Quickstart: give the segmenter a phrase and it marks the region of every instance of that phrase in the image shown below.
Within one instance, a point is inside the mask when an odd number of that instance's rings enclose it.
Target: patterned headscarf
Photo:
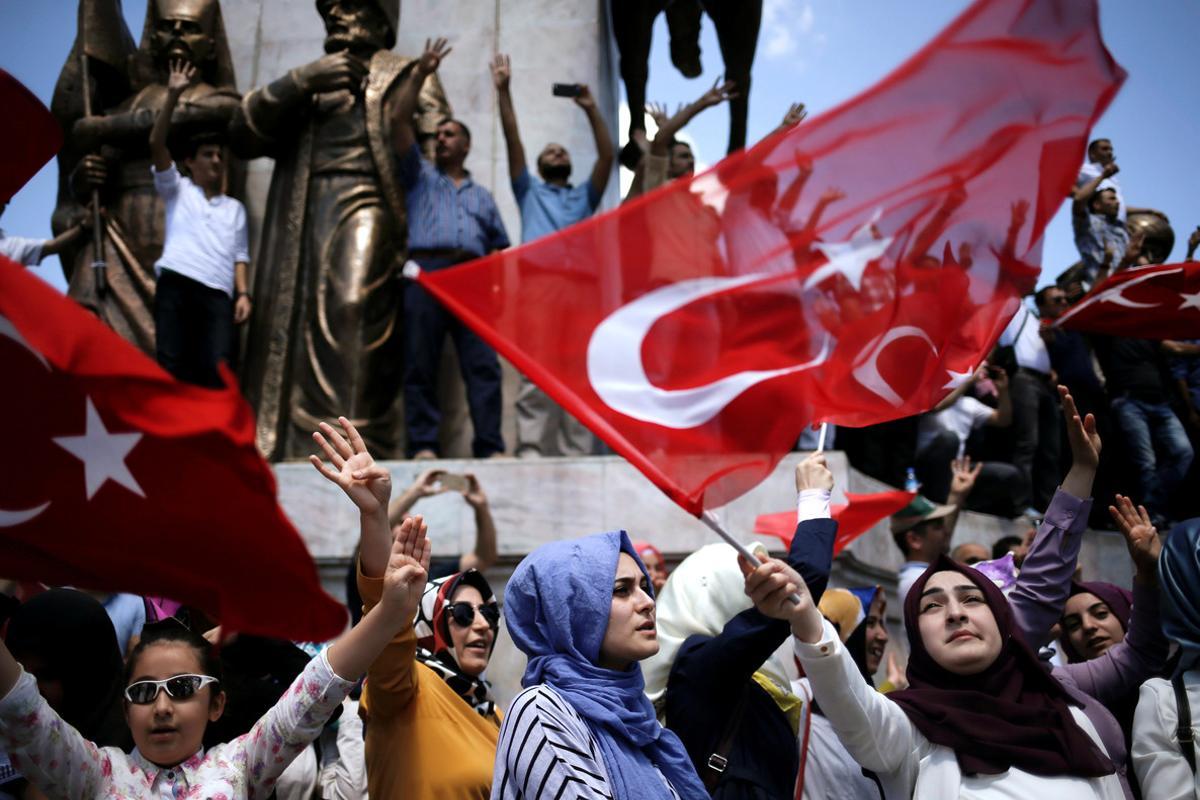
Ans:
[[[495,704],[490,692],[490,685],[481,677],[471,676],[463,672],[455,657],[453,642],[450,633],[448,608],[457,589],[463,586],[472,586],[479,590],[485,604],[496,602],[492,590],[485,577],[477,570],[472,569],[428,582],[419,605],[414,625],[417,641],[416,659],[441,676],[450,687],[482,716],[487,717],[494,713]],[[493,637],[492,648],[496,644]]]

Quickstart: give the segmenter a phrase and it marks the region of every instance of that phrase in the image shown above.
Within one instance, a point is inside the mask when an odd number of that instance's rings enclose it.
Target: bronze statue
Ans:
[[[400,275],[407,237],[403,194],[396,177],[390,124],[398,89],[409,74],[414,60],[393,55],[400,0],[318,0],[317,8],[326,26],[325,55],[246,95],[232,130],[238,154],[274,157],[275,164],[252,281],[256,311],[251,320],[242,367],[242,386],[257,416],[257,443],[262,453],[272,461],[311,453],[310,433],[318,423],[346,414],[375,453],[392,454],[397,448],[398,420],[395,408],[401,377]],[[438,122],[451,113],[435,75],[424,83],[414,122],[429,148]]]
[[[164,206],[154,189],[147,146],[148,134],[166,94],[167,63],[171,60],[184,60],[198,67],[199,78],[183,95],[172,124],[173,139],[208,131],[225,131],[240,100],[218,0],[149,0],[139,49],[135,52],[117,0],[80,0],[78,37],[56,85],[52,108],[69,137],[59,158],[60,178],[58,202],[51,225],[56,231],[65,230],[80,218],[95,189],[103,208],[103,244],[107,290],[98,290],[96,271],[90,268],[96,250],[90,238],[62,256],[70,296],[93,311],[122,336],[153,356],[155,347],[153,319],[154,264],[163,250]],[[87,54],[93,81],[84,86],[80,55]],[[95,116],[83,113],[87,107],[104,110]]]

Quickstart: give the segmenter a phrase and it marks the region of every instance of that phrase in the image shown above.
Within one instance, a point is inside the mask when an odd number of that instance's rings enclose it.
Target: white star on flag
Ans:
[[[815,247],[828,258],[828,262],[817,269],[805,280],[804,289],[811,288],[837,272],[843,274],[856,291],[860,291],[864,272],[869,263],[882,257],[892,242],[892,237],[876,239],[870,229],[883,213],[880,208],[869,221],[854,231],[848,242],[815,243]]]
[[[953,390],[958,388],[968,381],[975,372],[975,368],[971,367],[966,372],[958,372],[947,369],[946,371],[949,377],[948,381],[942,388],[944,389]]]
[[[89,396],[86,400],[86,427],[83,436],[52,437],[55,443],[84,462],[87,499],[90,500],[107,480],[111,480],[125,487],[142,498],[146,496],[124,462],[142,436],[142,433],[109,433]]]
[[[1178,310],[1184,310],[1188,308],[1194,308],[1200,310],[1200,292],[1194,293],[1181,293],[1181,298],[1182,302]]]

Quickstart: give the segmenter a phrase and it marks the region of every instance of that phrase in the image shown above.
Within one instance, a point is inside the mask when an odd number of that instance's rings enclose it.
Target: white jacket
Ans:
[[[962,794],[963,777],[953,749],[930,742],[914,725],[900,706],[869,687],[831,624],[825,621],[822,640],[810,645],[795,639],[794,649],[809,679],[817,700],[848,751],[861,765],[875,772],[881,782],[887,800],[908,800],[912,798],[959,798]],[[1105,800],[1126,800],[1119,778],[1114,774],[1093,779],[1077,778],[1067,779],[1084,794]],[[1083,712],[1071,705],[1073,716],[1078,725],[1106,752],[1098,734]],[[1023,773],[1022,785],[1040,779]],[[985,796],[981,791],[971,796]],[[1064,779],[1053,779],[1061,785]]]
[[[1144,797],[1156,800],[1182,800],[1186,798],[1200,798],[1200,782],[1192,772],[1181,752],[1177,735],[1178,715],[1174,690],[1169,680],[1156,678],[1146,681],[1141,687],[1133,724],[1132,761]],[[1184,683],[1191,709],[1193,735],[1200,744],[1200,671],[1189,671],[1184,674]]]

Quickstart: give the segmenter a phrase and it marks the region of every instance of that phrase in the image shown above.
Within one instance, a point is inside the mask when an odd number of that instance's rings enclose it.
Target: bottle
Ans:
[[[904,487],[905,491],[914,493],[918,492],[920,485],[918,481],[913,467],[908,467],[906,473],[906,478]]]

